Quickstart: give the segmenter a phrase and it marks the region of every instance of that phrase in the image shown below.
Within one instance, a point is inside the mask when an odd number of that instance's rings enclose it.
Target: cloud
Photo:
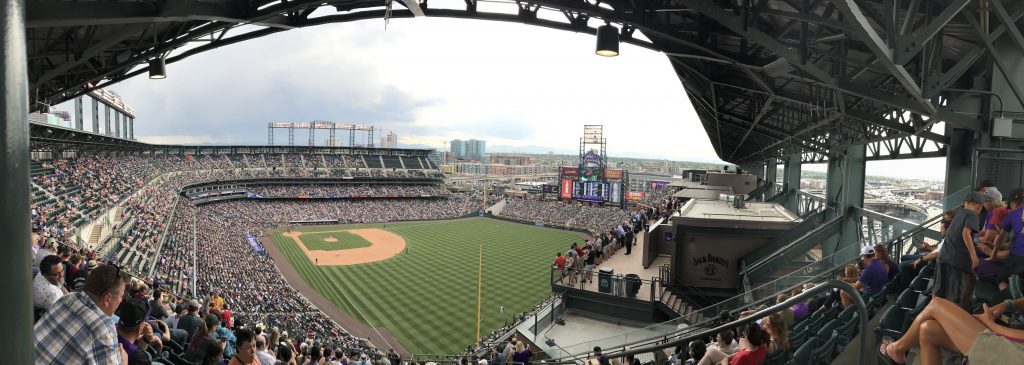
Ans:
[[[367,124],[399,134],[401,143],[440,146],[445,140],[474,138],[487,140],[489,145],[546,146],[551,150],[576,149],[584,124],[604,124],[611,155],[641,154],[679,160],[718,159],[665,55],[624,44],[619,58],[604,58],[593,55],[593,36],[510,23],[434,18],[421,19],[394,19],[386,32],[380,19],[287,31],[196,55],[168,66],[167,80],[132,79],[113,86],[137,111],[136,135],[142,137],[204,136],[218,143],[266,143],[266,122],[323,120]],[[296,139],[306,141],[305,134],[296,134]]]

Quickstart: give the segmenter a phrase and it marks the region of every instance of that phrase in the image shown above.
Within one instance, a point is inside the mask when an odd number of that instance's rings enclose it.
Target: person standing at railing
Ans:
[[[947,241],[939,255],[935,279],[937,280],[933,294],[937,297],[946,299],[959,304],[963,308],[969,308],[974,281],[974,275],[973,270],[977,268],[980,262],[975,250],[973,235],[980,230],[980,220],[979,213],[985,200],[984,195],[978,192],[970,192],[964,201],[962,207],[957,212],[950,224],[946,237]]]

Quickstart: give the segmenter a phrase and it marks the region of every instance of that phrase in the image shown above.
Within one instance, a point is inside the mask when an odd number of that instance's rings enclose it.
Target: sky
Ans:
[[[487,141],[488,151],[504,151],[576,153],[584,124],[603,124],[610,156],[720,162],[665,54],[622,43],[619,57],[595,56],[595,36],[520,24],[444,18],[392,19],[386,30],[382,18],[291,30],[205,52],[167,66],[167,79],[152,81],[143,75],[108,87],[136,110],[135,136],[143,142],[185,144],[267,144],[267,122],[304,122],[319,120],[376,126],[375,140],[387,130],[398,134],[400,146],[426,146],[441,148],[446,140],[475,138]],[[275,144],[288,143],[286,130],[275,133]],[[888,173],[908,174],[905,166],[883,169]],[[308,144],[307,134],[296,133],[296,144]],[[322,143],[328,132],[320,131],[316,143]],[[65,104],[56,109],[72,110]]]

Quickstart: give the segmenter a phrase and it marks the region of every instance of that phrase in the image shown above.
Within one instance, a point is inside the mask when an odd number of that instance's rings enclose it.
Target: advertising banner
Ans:
[[[561,175],[565,178],[574,178],[579,176],[578,169],[578,167],[573,166],[571,167],[561,167]]]
[[[608,180],[621,180],[623,177],[623,170],[619,169],[610,169],[605,171],[605,179]]]
[[[571,199],[573,190],[573,181],[566,179],[561,181],[560,198],[565,199]]]
[[[616,204],[621,203],[621,183],[617,182],[613,182],[611,185],[611,191],[609,199],[611,203],[615,203]]]
[[[645,198],[645,192],[638,192],[630,191],[626,193],[626,199],[629,201],[634,201],[641,200]]]

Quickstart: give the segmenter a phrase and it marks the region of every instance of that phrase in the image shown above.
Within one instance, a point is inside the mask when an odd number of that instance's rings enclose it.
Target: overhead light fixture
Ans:
[[[597,43],[596,54],[601,56],[612,57],[619,55],[619,29],[607,22],[606,24],[597,28]]]
[[[149,79],[162,79],[166,78],[166,67],[165,60],[159,57],[149,60]]]

